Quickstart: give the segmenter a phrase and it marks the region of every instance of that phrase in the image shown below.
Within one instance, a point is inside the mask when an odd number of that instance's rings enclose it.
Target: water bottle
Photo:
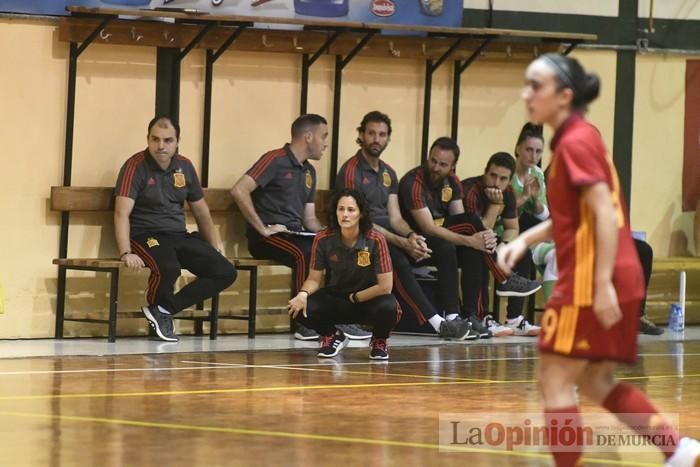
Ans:
[[[684,313],[680,305],[676,303],[672,303],[670,308],[668,320],[668,326],[671,331],[676,332],[682,332],[684,329]]]

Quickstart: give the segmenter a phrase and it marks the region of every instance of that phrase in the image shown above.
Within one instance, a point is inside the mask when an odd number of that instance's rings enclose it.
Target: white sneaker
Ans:
[[[507,320],[505,326],[506,326],[513,330],[515,336],[538,336],[542,327],[530,324],[521,314],[519,317],[512,320]]]
[[[500,337],[511,336],[514,334],[514,330],[509,327],[503,325],[494,319],[492,315],[489,314],[484,317],[483,321],[483,325],[491,332],[494,337]]]
[[[691,438],[684,437],[680,441],[674,453],[664,464],[665,467],[695,467],[700,465],[700,442]]]

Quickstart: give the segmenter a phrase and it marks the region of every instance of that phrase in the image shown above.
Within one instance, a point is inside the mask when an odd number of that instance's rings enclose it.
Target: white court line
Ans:
[[[55,374],[76,374],[99,373],[179,371],[190,370],[197,370],[205,368],[211,369],[252,368],[271,368],[284,369],[294,367],[327,367],[367,365],[374,365],[374,362],[346,362],[332,361],[321,363],[276,364],[266,365],[257,365],[230,363],[195,361],[185,360],[180,363],[198,366],[172,367],[163,367],[155,368],[151,367],[133,368],[114,368],[67,370],[45,370],[23,371],[0,371],[0,376]],[[538,356],[526,357],[482,358],[463,359],[395,361],[382,362],[382,365],[387,365],[435,363],[443,364],[472,362],[495,361],[510,361],[537,360]],[[652,354],[639,354],[640,357],[695,356],[700,356],[700,353],[656,353]]]

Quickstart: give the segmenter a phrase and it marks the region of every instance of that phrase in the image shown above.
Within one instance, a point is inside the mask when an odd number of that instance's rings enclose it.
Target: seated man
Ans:
[[[465,213],[462,199],[463,195],[461,183],[454,173],[460,152],[458,145],[449,137],[441,137],[436,140],[430,148],[428,161],[422,166],[416,167],[403,176],[399,184],[399,201],[403,218],[407,220],[412,229],[425,236],[428,246],[432,251],[433,258],[438,257],[447,260],[457,261],[459,251],[459,264],[463,269],[469,267],[465,255],[466,248],[480,251],[484,256],[484,260],[496,278],[497,290],[500,295],[518,295],[525,296],[533,293],[539,288],[539,284],[516,275],[506,276],[496,265],[493,253],[497,243],[496,236],[492,230],[484,227],[480,219],[472,214]],[[481,302],[474,296],[464,296],[463,301],[462,315],[472,323],[472,327],[483,337],[489,337],[493,334],[483,325],[478,313],[483,311],[478,309]],[[443,279],[439,282],[452,286],[446,289],[440,288],[441,295],[453,295],[457,298],[457,276]],[[470,292],[469,288],[462,281],[463,294]],[[438,266],[438,275],[445,273]],[[452,269],[446,271],[451,274]]]
[[[184,309],[215,295],[232,284],[236,278],[236,268],[220,253],[221,246],[195,170],[190,161],[177,153],[180,134],[179,126],[167,116],[152,119],[148,126],[147,139],[148,147],[127,160],[120,170],[115,190],[115,203],[114,218],[116,242],[122,259],[129,268],[149,267],[151,271],[146,294],[148,306],[141,309],[158,337],[164,341],[175,342],[179,340],[173,330],[172,316]],[[174,286],[184,267],[198,277],[174,294]],[[186,200],[196,221],[199,231],[188,233],[186,229],[184,206]]]
[[[392,266],[386,241],[382,234],[372,228],[371,214],[363,195],[356,190],[344,189],[336,194],[332,203],[330,227],[317,235],[313,244],[309,276],[296,296],[289,301],[288,309],[291,316],[300,320],[307,326],[318,331],[322,338],[318,357],[328,358],[337,356],[348,343],[348,338],[337,326],[341,324],[358,322],[372,325],[373,329],[369,358],[373,360],[388,360],[387,339],[401,316],[401,309],[392,293]],[[325,287],[321,288],[324,270],[331,275],[326,281]]]
[[[316,216],[315,202],[316,186],[316,171],[308,160],[320,160],[327,145],[328,129],[326,119],[313,113],[297,117],[291,127],[291,142],[278,149],[267,152],[237,181],[230,192],[247,222],[248,249],[254,258],[273,260],[292,268],[293,294],[298,291],[307,275],[313,237],[299,233],[317,233],[322,227]],[[294,336],[301,340],[318,340],[318,334],[302,326],[298,326]],[[347,332],[348,336],[361,339],[369,338],[370,334],[353,326]]]
[[[479,218],[485,228],[494,230],[502,246],[517,237],[519,233],[519,221],[517,215],[515,194],[511,185],[511,179],[515,170],[515,161],[509,153],[497,152],[490,157],[482,175],[464,179],[462,183],[465,211]],[[489,277],[487,261],[489,257],[476,250],[467,248],[464,253],[467,266],[462,268],[462,285],[465,303],[473,303],[474,310],[485,310],[488,299],[487,289]],[[495,336],[519,335],[526,336],[538,336],[540,328],[527,322],[518,309],[509,305],[506,326],[502,326],[491,315],[483,316],[484,323]],[[508,292],[502,295],[517,297],[525,295]],[[533,285],[534,291],[540,288]]]
[[[452,313],[444,304],[442,309],[449,318],[443,317],[428,299],[413,274],[413,264],[429,259],[431,252],[427,247],[424,238],[412,231],[401,215],[398,199],[398,179],[395,170],[380,158],[389,143],[392,131],[390,118],[386,114],[373,110],[365,115],[357,129],[360,148],[356,155],[346,161],[339,170],[336,183],[336,189],[353,188],[362,193],[368,201],[375,229],[384,235],[388,243],[394,271],[394,294],[401,297],[415,315],[420,324],[428,322],[442,338],[461,340],[478,338],[478,334],[473,331],[470,323],[459,318],[456,299]],[[440,278],[457,276],[457,270],[450,274],[442,273]],[[448,264],[439,266],[444,269],[452,265],[456,270],[456,263],[452,261]]]

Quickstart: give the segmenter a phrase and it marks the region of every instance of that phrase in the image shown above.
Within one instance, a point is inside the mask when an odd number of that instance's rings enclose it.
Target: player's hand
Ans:
[[[541,186],[538,179],[536,177],[530,176],[529,175],[530,179],[529,182],[527,186],[529,187],[529,196],[535,199],[535,200],[539,199],[539,198],[541,191]]]
[[[525,174],[525,175],[522,181],[523,186],[523,190],[522,194],[526,199],[531,196],[531,187],[532,181],[534,178],[533,176],[529,174]]]
[[[404,250],[416,261],[420,261],[424,259],[429,258],[432,251],[428,248],[424,237],[420,236],[416,234],[412,234],[407,238],[405,239]]]
[[[500,189],[492,187],[485,188],[485,193],[490,202],[494,204],[503,204],[504,200],[503,199],[503,193]]]
[[[275,234],[279,233],[288,232],[288,230],[285,225],[279,224],[275,224],[273,225],[269,225],[265,226],[265,229],[263,235],[264,237],[268,237]]]
[[[124,255],[120,258],[124,261],[129,269],[139,269],[146,266],[143,261],[138,255],[131,253],[128,254]]]
[[[303,292],[299,292],[297,295],[288,301],[288,313],[292,319],[296,318],[301,311],[304,317],[307,317],[307,301],[308,297],[307,293]]]
[[[493,252],[497,245],[497,238],[495,233],[491,229],[487,229],[476,233],[471,236],[472,245],[467,245],[478,250],[486,252]]]
[[[506,274],[510,275],[514,267],[527,250],[527,245],[520,236],[498,249],[497,259],[498,265]]]
[[[607,330],[619,322],[622,318],[622,313],[618,301],[617,293],[611,280],[594,284],[594,290],[593,311],[600,324]]]

